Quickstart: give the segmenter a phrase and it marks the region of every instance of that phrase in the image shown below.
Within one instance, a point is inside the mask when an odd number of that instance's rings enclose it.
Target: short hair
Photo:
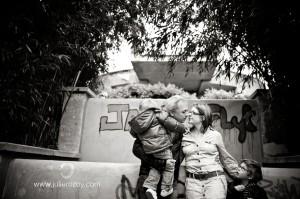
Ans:
[[[204,128],[205,129],[206,129],[210,126],[212,125],[212,112],[210,107],[208,106],[210,105],[204,104],[194,104],[194,107],[198,110],[199,114],[204,116],[205,119],[202,124]]]
[[[146,98],[142,100],[139,105],[139,111],[142,112],[146,110],[147,109],[153,108],[158,109],[159,109],[159,105],[152,99],[150,98]]]
[[[255,181],[253,182],[258,182],[263,179],[262,171],[261,166],[262,165],[258,162],[252,159],[242,159],[240,164],[245,163],[249,171],[249,177],[251,177],[251,180]]]
[[[185,98],[179,95],[175,95],[171,97],[167,99],[166,99],[165,103],[163,105],[164,109],[168,112],[170,113],[171,112],[175,112],[175,111],[178,107],[179,100],[180,101],[184,99]]]

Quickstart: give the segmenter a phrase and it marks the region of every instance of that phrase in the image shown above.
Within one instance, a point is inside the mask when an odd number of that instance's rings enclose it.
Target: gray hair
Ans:
[[[169,113],[174,112],[178,107],[178,102],[184,99],[185,98],[179,95],[175,95],[173,96],[169,97],[171,98],[166,99],[165,103],[163,104],[163,108]]]

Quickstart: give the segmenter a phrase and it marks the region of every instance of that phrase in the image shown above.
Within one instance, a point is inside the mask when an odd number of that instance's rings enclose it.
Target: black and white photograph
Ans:
[[[0,3],[0,183],[0,199],[300,199],[300,145],[298,124],[300,109],[299,95],[300,87],[299,67],[300,45],[300,5],[295,1],[239,0],[72,0],[9,0]]]

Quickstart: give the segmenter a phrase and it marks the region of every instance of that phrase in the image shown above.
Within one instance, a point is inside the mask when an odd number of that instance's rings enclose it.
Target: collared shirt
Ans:
[[[185,160],[186,170],[191,173],[195,173],[197,174],[201,173],[205,173],[213,171],[223,171],[223,167],[227,168],[226,169],[232,176],[237,177],[241,171],[236,160],[229,154],[225,148],[223,141],[222,135],[217,131],[209,127],[204,134],[200,134],[200,132],[196,132],[194,131],[187,134],[184,134],[182,142],[182,148],[185,155]]]

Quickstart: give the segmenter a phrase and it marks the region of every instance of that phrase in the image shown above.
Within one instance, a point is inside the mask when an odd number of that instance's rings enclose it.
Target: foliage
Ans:
[[[1,100],[0,104],[1,112],[0,118],[1,126],[0,140],[18,143],[55,148],[62,107],[62,87],[76,85],[85,86],[101,72],[106,71],[107,50],[113,48],[117,48],[122,37],[127,38],[143,30],[136,18],[134,3],[114,0],[104,0],[100,1],[94,0],[70,0],[66,1],[54,0],[12,0],[1,3],[0,12],[1,37],[0,42],[0,61],[1,65],[0,84]]]
[[[207,89],[205,90],[203,96],[202,95],[200,99],[247,99],[247,97],[243,95],[237,94],[232,91],[226,91],[222,89],[218,89],[210,88],[212,89]]]
[[[261,78],[266,81],[271,93],[269,104],[274,114],[273,123],[278,124],[276,133],[283,133],[286,140],[281,140],[291,151],[300,154],[299,149],[293,135],[293,124],[297,123],[297,114],[300,110],[300,106],[294,94],[299,88],[300,82],[295,68],[298,64],[298,50],[300,42],[299,32],[300,28],[299,5],[296,1],[289,0],[285,1],[231,0],[224,1],[216,0],[174,0],[160,1],[142,0],[140,5],[141,11],[141,17],[145,17],[152,31],[140,39],[135,48],[136,53],[142,53],[159,58],[164,57],[164,53],[168,51],[171,63],[182,60],[192,61],[211,60],[216,64],[220,75],[223,71],[229,78],[231,69],[237,71],[235,78],[242,78],[246,83],[254,78]],[[248,75],[241,77],[244,70],[250,71]]]
[[[290,56],[297,53],[289,49],[296,49],[299,43],[299,39],[297,29],[299,25],[299,18],[297,14],[297,8],[299,8],[294,1],[278,2],[249,0],[245,1],[241,0],[233,0],[225,1],[215,0],[211,1],[181,0],[155,1],[146,0],[141,2],[141,7],[143,15],[153,30],[144,36],[136,47],[136,52],[141,53],[146,53],[157,58],[163,57],[166,51],[171,54],[171,61],[186,60],[198,62],[204,59],[216,61],[220,69],[225,69],[225,73],[230,76],[230,69],[236,68],[237,72],[237,78],[242,76],[241,72],[246,69],[251,69],[251,75],[242,78],[246,81],[250,81],[252,77],[260,77],[267,81],[271,88],[279,84],[286,84],[290,86],[294,85],[294,73],[283,69],[283,66],[291,67],[286,63],[296,59]],[[225,49],[230,58],[219,53]]]
[[[194,95],[192,95],[186,92],[181,88],[178,87],[173,84],[164,85],[166,84],[160,83],[152,84],[132,84],[121,87],[116,88],[109,91],[108,92],[108,98],[160,98],[165,99],[170,97],[174,95],[179,95],[196,99],[195,93]]]

